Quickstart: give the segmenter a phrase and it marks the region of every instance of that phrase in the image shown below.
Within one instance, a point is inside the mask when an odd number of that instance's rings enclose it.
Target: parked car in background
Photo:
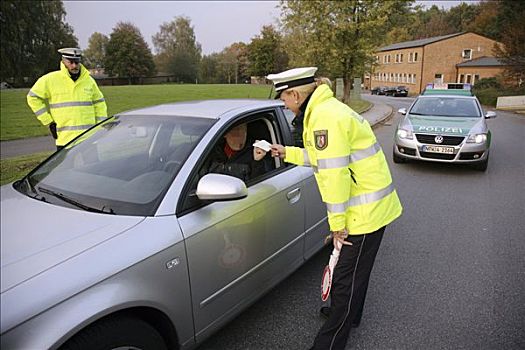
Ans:
[[[388,87],[382,86],[378,86],[372,89],[371,90],[371,94],[374,95],[384,95],[387,88]]]
[[[223,146],[226,131],[241,123],[247,123],[248,138],[289,145],[294,143],[284,105],[280,100],[217,100],[176,103],[144,108],[119,114],[95,126],[52,155],[20,181],[1,187],[1,349],[188,349],[196,346],[294,271],[321,248],[328,229],[325,206],[321,200],[311,168],[293,166],[267,154],[269,164],[263,173],[244,179],[206,172],[215,148]]]
[[[397,86],[393,87],[388,87],[385,91],[385,95],[390,96],[398,97],[399,96],[404,97],[408,96],[408,88],[407,88],[404,86]]]
[[[396,164],[409,160],[420,160],[438,162],[459,163],[470,164],[477,169],[484,171],[487,169],[491,139],[491,134],[485,119],[495,118],[497,113],[490,111],[484,114],[479,102],[475,96],[435,94],[418,96],[409,109],[402,108],[397,111],[405,116],[399,123],[396,129],[394,137],[393,159]]]

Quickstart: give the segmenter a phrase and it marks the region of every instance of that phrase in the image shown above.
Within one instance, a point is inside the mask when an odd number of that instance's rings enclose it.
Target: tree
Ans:
[[[300,45],[292,45],[297,51],[290,53],[294,64],[297,56],[303,64],[310,64],[318,66],[320,73],[334,77],[342,77],[344,82],[344,101],[349,102],[352,78],[361,76],[374,60],[374,51],[381,43],[389,13],[401,6],[408,6],[409,2],[405,1],[388,1],[382,2],[367,0],[322,1],[306,1],[294,0],[280,3],[283,11],[283,22],[288,35],[292,36],[297,35]]]
[[[219,64],[220,58],[218,53],[213,53],[209,55],[204,55],[201,60],[199,68],[199,81],[203,83],[219,83],[221,82],[219,74]]]
[[[477,4],[472,4],[462,3],[458,5],[450,8],[445,17],[445,21],[451,29],[452,33],[468,31],[470,25],[479,14],[480,8]]]
[[[172,22],[164,23],[160,26],[160,31],[153,36],[153,44],[158,54],[156,61],[160,70],[166,71],[176,77],[179,81],[186,82],[195,82],[198,75],[199,64],[201,57],[201,45],[196,40],[195,34],[189,18],[180,16],[175,18]]]
[[[128,77],[130,85],[133,78],[145,76],[152,76],[155,72],[155,67],[152,54],[147,44],[143,38],[138,28],[129,22],[119,22],[113,30],[106,48],[106,58],[104,64],[105,72],[110,76]]]
[[[83,55],[84,63],[87,67],[92,68],[99,68],[104,66],[104,62],[106,53],[106,48],[109,41],[109,38],[101,33],[95,32],[90,37],[88,41],[88,48],[84,51]]]
[[[260,35],[253,37],[248,47],[248,55],[249,67],[248,71],[250,75],[257,76],[266,76],[266,75],[284,70],[287,66],[288,62],[288,57],[282,46],[282,35],[271,25],[267,25],[262,28]]]
[[[56,50],[65,47],[74,47],[78,45],[77,39],[73,34],[73,28],[64,22],[66,13],[62,1],[27,1],[5,0],[0,3],[0,24],[2,29],[0,33],[1,37],[0,53],[1,67],[0,71],[1,79],[9,81],[18,86],[25,84],[23,79],[27,78],[31,81],[43,74],[58,68],[60,57]]]
[[[500,3],[500,10],[498,15],[501,25],[501,42],[503,47],[496,44],[494,50],[495,55],[503,61],[508,67],[505,72],[507,76],[514,78],[521,87],[525,78],[525,26],[522,24],[525,17],[525,3],[523,2],[508,0],[502,0]]]

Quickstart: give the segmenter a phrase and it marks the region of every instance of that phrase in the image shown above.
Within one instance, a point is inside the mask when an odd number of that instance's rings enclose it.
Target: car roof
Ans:
[[[445,95],[464,96],[472,96],[472,92],[470,90],[462,89],[425,89],[422,94],[425,95]]]
[[[440,97],[449,98],[464,99],[468,99],[473,100],[471,99],[476,99],[476,97],[471,95],[467,95],[441,94],[427,94],[423,95],[419,95],[418,98],[418,99],[429,98]]]
[[[119,116],[136,116],[141,115],[172,116],[195,117],[217,119],[229,112],[235,111],[239,113],[247,112],[253,110],[268,108],[269,107],[284,106],[283,101],[271,99],[266,100],[258,99],[219,99],[217,100],[208,100],[188,101],[164,104],[154,106],[146,107],[120,113],[116,114]]]

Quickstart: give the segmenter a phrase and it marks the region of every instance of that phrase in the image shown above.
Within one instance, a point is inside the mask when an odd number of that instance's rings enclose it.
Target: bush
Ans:
[[[494,88],[499,89],[501,88],[501,85],[499,81],[494,77],[490,77],[492,78],[484,78],[477,81],[473,88],[474,91],[478,90],[482,90],[490,88]]]

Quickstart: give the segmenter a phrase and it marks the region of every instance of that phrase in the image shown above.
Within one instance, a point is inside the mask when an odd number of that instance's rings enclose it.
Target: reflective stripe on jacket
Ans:
[[[347,228],[350,234],[364,234],[373,232],[390,223],[402,214],[402,207],[394,187],[386,159],[368,122],[350,108],[333,97],[333,93],[327,85],[321,85],[313,92],[305,112],[303,138],[305,148],[291,147],[287,146],[285,161],[296,164],[313,167],[321,196],[327,207],[329,225],[332,232]]]
[[[107,107],[104,98],[95,81],[84,66],[80,65],[80,75],[76,82],[72,80],[65,65],[61,62],[59,71],[50,72],[37,80],[27,95],[28,104],[42,124],[47,125],[52,122],[56,122],[58,137],[55,144],[62,146],[101,120],[107,118]]]

